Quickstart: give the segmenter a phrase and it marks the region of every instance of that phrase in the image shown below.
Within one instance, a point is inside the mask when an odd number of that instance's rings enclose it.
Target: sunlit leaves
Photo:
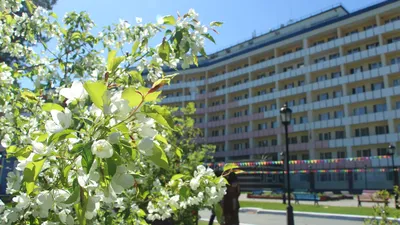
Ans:
[[[24,180],[28,196],[33,191],[35,186],[35,182],[37,179],[44,163],[45,162],[45,158],[42,159],[38,161],[33,161],[27,164],[24,171]]]
[[[85,89],[88,93],[94,105],[101,109],[103,106],[103,96],[105,93],[107,89],[106,85],[101,81],[94,82],[90,81],[84,83],[84,87]]]
[[[176,21],[174,17],[170,15],[166,16],[165,15],[162,19],[163,24],[170,25],[175,25]]]

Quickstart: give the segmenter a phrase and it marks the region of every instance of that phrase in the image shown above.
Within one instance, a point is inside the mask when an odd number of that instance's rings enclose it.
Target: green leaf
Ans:
[[[133,44],[131,52],[133,56],[136,52],[140,43],[139,41],[135,41]]]
[[[91,167],[94,161],[94,156],[92,155],[91,148],[91,144],[89,145],[85,145],[85,148],[83,149],[82,156],[82,166],[85,170],[86,173],[89,173]]]
[[[210,23],[210,26],[218,26],[218,27],[222,26],[223,22],[215,21],[214,21]]]
[[[186,175],[180,174],[175,174],[171,179],[171,181],[177,180],[185,176]]]
[[[49,15],[54,18],[57,19],[58,19],[58,17],[56,13],[52,12],[51,11]]]
[[[40,142],[45,142],[47,140],[48,136],[48,134],[46,133],[44,134],[42,134],[37,137],[35,141]]]
[[[68,174],[72,167],[72,165],[70,164],[66,166],[65,167],[62,172],[62,181],[64,185],[67,185],[68,183]]]
[[[207,58],[207,53],[206,53],[204,48],[202,48],[201,47],[200,52],[202,56]]]
[[[168,170],[169,166],[168,161],[168,159],[164,151],[156,144],[155,144],[153,148],[153,154],[150,158],[150,160],[158,166],[166,170]]]
[[[161,45],[158,50],[158,53],[161,59],[163,59],[165,61],[169,61],[170,57],[171,48],[168,42],[164,39]]]
[[[108,54],[107,63],[107,71],[114,73],[115,71],[124,59],[124,57],[122,56],[117,57],[116,54],[117,52],[115,50],[111,50]]]
[[[182,149],[181,149],[177,147],[175,152],[177,156],[181,159],[182,157]]]
[[[122,98],[128,101],[130,107],[136,107],[143,101],[143,97],[142,95],[138,93],[136,89],[132,87],[125,89],[122,94]]]
[[[115,153],[114,152],[113,157],[109,158],[106,159],[107,167],[107,171],[109,176],[111,176],[111,177],[115,175],[117,168],[118,158],[114,156],[117,154]]]
[[[161,142],[167,145],[168,145],[168,143],[167,139],[159,134],[158,133],[155,137],[156,140]]]
[[[58,104],[54,103],[45,103],[44,105],[43,103],[42,109],[43,111],[47,111],[48,112],[52,110],[63,111],[64,109],[63,107]]]
[[[160,124],[167,127],[167,128],[171,128],[170,124],[168,122],[162,115],[155,113],[149,113],[146,115],[152,118]]]
[[[223,210],[220,204],[218,203],[217,202],[214,206],[214,211],[217,218],[217,220],[219,223],[220,224],[224,224],[225,221],[223,221]]]
[[[223,169],[225,171],[231,170],[234,169],[239,168],[236,164],[230,163],[229,163],[225,165]]]
[[[189,188],[185,186],[182,186],[179,191],[180,198],[181,196],[183,199],[187,199],[190,195],[190,191],[191,192]]]
[[[135,70],[131,70],[133,71],[129,71],[129,73],[133,81],[136,81],[142,83],[140,84],[144,84],[142,75],[137,71]]]
[[[31,2],[33,1],[30,0],[26,0],[25,2],[28,9],[29,13],[33,14],[33,13],[36,8],[35,4]]]
[[[42,160],[37,161],[33,161],[27,164],[27,165],[24,170],[23,180],[25,181],[25,185],[27,190],[27,193],[28,195],[33,192],[35,186],[34,182],[36,181],[41,170],[46,159],[47,158],[43,158]]]
[[[107,88],[107,86],[101,81],[94,82],[90,81],[86,81],[84,85],[85,90],[87,91],[93,103],[100,109],[104,108],[103,107],[103,97],[106,92]]]
[[[206,33],[204,34],[202,34],[202,35],[211,41],[215,44],[216,43],[214,39],[210,34]]]
[[[62,203],[66,204],[71,204],[77,201],[79,196],[80,196],[80,188],[78,184],[74,189],[73,193],[70,196],[65,202]]]
[[[168,16],[164,16],[163,19],[163,24],[171,25],[175,25],[176,23],[176,22],[175,18],[171,15],[166,15]]]
[[[13,145],[8,147],[7,148],[6,150],[7,154],[15,154],[13,153],[17,152],[18,148],[17,150],[17,146]]]
[[[81,38],[81,33],[77,31],[75,32],[71,35],[71,39],[73,40],[77,40]]]
[[[64,130],[58,133],[52,135],[49,139],[49,143],[58,142],[66,139],[67,138],[75,138],[77,137],[73,134],[72,133],[76,131],[71,129],[67,129],[65,130]]]

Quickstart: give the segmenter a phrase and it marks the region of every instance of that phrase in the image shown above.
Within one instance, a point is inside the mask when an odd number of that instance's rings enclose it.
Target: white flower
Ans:
[[[153,151],[152,149],[154,145],[154,143],[152,139],[147,137],[145,138],[144,138],[139,142],[138,147],[139,151],[143,154],[149,156],[153,155]]]
[[[7,134],[6,133],[1,141],[0,145],[1,143],[1,147],[2,146],[5,148],[9,147],[11,144],[11,139],[9,135]]]
[[[106,140],[102,139],[96,141],[92,144],[91,149],[92,153],[100,158],[108,158],[112,157],[113,153],[113,149],[112,145]]]
[[[136,23],[142,23],[142,18],[140,17],[136,17]]]
[[[74,224],[74,218],[70,215],[68,214],[70,213],[69,210],[66,209],[62,210],[62,211],[58,213],[58,215],[60,219],[60,220],[63,224],[72,225]]]
[[[110,134],[108,138],[109,143],[114,144],[115,144],[119,143],[120,137],[121,136],[119,132],[114,132]]]
[[[60,90],[60,95],[68,99],[66,103],[68,104],[75,100],[75,99],[80,100],[84,100],[87,96],[88,95],[86,91],[83,86],[83,84],[79,81],[74,81],[72,84],[71,88],[64,88]]]
[[[18,204],[15,207],[20,210],[24,210],[25,209],[29,206],[31,202],[29,196],[28,197],[25,193],[21,193],[21,195],[19,195],[13,198],[12,200]]]
[[[56,110],[51,110],[52,120],[50,120],[46,121],[45,127],[48,132],[51,133],[57,133],[62,131],[70,127],[72,120],[72,116],[71,111],[67,108],[65,108],[64,113]]]
[[[119,194],[123,192],[124,190],[133,186],[134,182],[134,178],[132,175],[128,174],[126,174],[126,170],[127,171],[125,166],[118,166],[117,168],[117,172],[113,177],[111,183],[113,190],[114,188],[115,193]]]
[[[33,156],[34,158],[35,153],[31,153],[28,157],[28,158],[21,160],[19,160],[19,162],[16,167],[16,170],[23,171],[24,171],[25,168],[27,164],[33,161]]]
[[[5,209],[5,205],[2,201],[1,199],[0,202],[0,213],[2,213]]]
[[[34,141],[32,142],[33,152],[40,155],[45,155],[49,153],[49,148],[47,148],[47,147],[43,145],[45,144],[38,142]]]
[[[100,199],[102,199],[98,196],[89,196],[86,208],[85,218],[91,220],[97,213],[97,212],[100,208]]]
[[[36,202],[40,209],[40,214],[39,214],[41,218],[47,218],[48,216],[48,211],[52,208],[54,201],[52,196],[49,191],[44,191],[40,193],[39,193],[37,197],[36,198]]]
[[[7,174],[7,184],[6,193],[8,194],[12,194],[20,189],[22,180],[22,175],[21,177],[20,172],[16,171],[12,171]]]
[[[89,171],[89,174],[86,174],[83,170],[81,164],[81,157],[78,157],[77,162],[76,160],[77,165],[81,168],[78,170],[78,182],[81,187],[89,189],[97,188],[98,187],[98,183],[97,183],[100,178],[100,176],[98,172],[97,171],[97,165],[98,167],[97,159],[94,160],[92,166]]]
[[[194,178],[192,178],[190,182],[190,185],[191,189],[195,191],[200,185],[200,178],[196,177]]]

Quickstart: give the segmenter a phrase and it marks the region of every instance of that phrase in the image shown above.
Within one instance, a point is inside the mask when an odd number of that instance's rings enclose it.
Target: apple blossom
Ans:
[[[92,153],[100,158],[110,158],[113,154],[113,148],[111,144],[106,140],[103,139],[101,140],[94,141],[91,147],[91,149]]]
[[[67,100],[67,102],[65,103],[69,104],[73,101],[76,100],[80,101],[84,100],[87,96],[88,95],[86,91],[83,86],[83,84],[79,81],[73,81],[72,86],[69,88],[64,88],[60,90],[60,95],[66,98]]]
[[[71,112],[68,108],[64,108],[64,113],[56,110],[51,110],[51,112],[52,120],[48,120],[45,125],[47,132],[52,133],[57,133],[62,131],[70,127],[72,122],[72,120],[71,116],[72,116]]]

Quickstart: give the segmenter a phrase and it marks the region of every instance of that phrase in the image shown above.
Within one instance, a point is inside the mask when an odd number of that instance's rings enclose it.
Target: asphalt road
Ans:
[[[241,225],[282,225],[286,224],[286,217],[282,215],[262,214],[240,213],[240,219]],[[306,217],[295,217],[295,225],[339,225],[337,224],[344,225],[363,225],[363,222],[343,220],[331,219],[326,219]],[[201,211],[200,214],[201,218],[208,220],[210,217],[210,212],[206,211]]]

